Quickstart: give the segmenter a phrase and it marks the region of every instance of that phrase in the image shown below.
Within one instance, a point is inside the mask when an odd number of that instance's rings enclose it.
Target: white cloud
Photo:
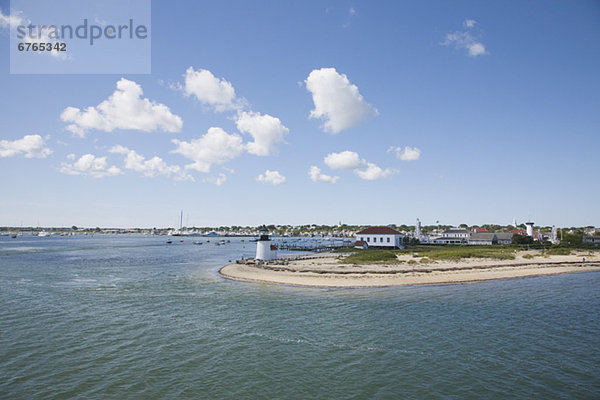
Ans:
[[[329,166],[332,170],[341,169],[345,170],[350,169],[355,169],[366,165],[366,161],[360,159],[358,153],[350,151],[345,151],[338,153],[331,153],[327,155],[324,159],[325,164]]]
[[[249,133],[255,140],[247,144],[247,149],[249,153],[260,156],[266,156],[277,152],[276,144],[281,143],[285,143],[284,136],[289,133],[289,129],[284,126],[279,119],[267,114],[263,115],[253,112],[242,112],[238,114],[236,121],[237,128],[244,133]]]
[[[315,108],[310,113],[310,118],[325,119],[323,127],[325,131],[333,133],[338,133],[343,130],[354,126],[363,120],[370,114],[377,114],[376,110],[364,100],[356,85],[350,83],[346,75],[338,73],[335,68],[323,68],[313,70],[309,75],[305,81],[306,87],[312,94],[314,104]]]
[[[53,153],[49,148],[45,147],[44,139],[39,135],[26,135],[21,139],[13,140],[15,141],[0,140],[0,158],[11,157],[18,154],[23,153],[26,158],[44,158]]]
[[[85,154],[72,164],[63,162],[60,172],[71,175],[81,175],[90,176],[94,178],[99,178],[109,176],[119,175],[122,174],[121,170],[115,166],[107,167],[106,157],[97,157],[91,154]]]
[[[421,150],[415,147],[412,148],[407,146],[408,147],[396,146],[392,146],[386,151],[395,153],[397,158],[403,161],[411,161],[420,160]]]
[[[256,178],[258,182],[264,183],[268,183],[274,185],[278,185],[284,183],[286,180],[285,176],[284,176],[277,171],[271,171],[267,169],[264,174],[261,174]]]
[[[363,159],[361,159],[358,153],[350,151],[344,151],[339,153],[330,153],[324,158],[324,162],[332,169],[353,170],[356,175],[365,180],[374,180],[383,178],[398,172],[390,169],[383,169],[375,164]],[[311,168],[310,174],[312,179],[313,173],[316,175],[317,171]]]
[[[236,109],[240,106],[237,104],[235,91],[231,83],[224,79],[220,79],[214,76],[209,70],[201,69],[195,71],[193,67],[189,67],[184,76],[184,86],[181,88],[184,92],[186,96],[194,95],[201,103],[212,107],[217,111],[223,111],[231,109]]]
[[[483,44],[479,42],[475,42],[475,43],[470,44],[466,47],[468,47],[469,55],[474,56],[486,54],[486,50],[484,45]]]
[[[146,161],[146,159],[135,151],[119,145],[113,147],[108,151],[115,154],[120,154],[125,156],[125,163],[124,168],[142,173],[143,176],[147,177],[166,176],[170,177],[173,176],[175,180],[194,180],[192,176],[184,172],[180,166],[174,165],[167,165],[161,158],[156,156]]]
[[[310,179],[314,182],[319,182],[336,183],[339,178],[338,176],[331,176],[321,173],[321,169],[316,166],[311,166],[309,169],[309,173]]]
[[[213,183],[218,186],[221,186],[227,179],[227,175],[223,173],[219,173],[217,176],[209,177],[203,179],[203,182],[206,182]]]
[[[368,162],[366,168],[361,170],[362,169],[355,169],[354,171],[361,179],[368,180],[375,180],[383,178],[393,174],[397,172],[397,171],[389,169],[384,170],[378,166],[372,163]]]
[[[106,100],[95,107],[90,106],[83,111],[74,107],[67,107],[60,116],[64,122],[72,122],[66,129],[82,137],[88,129],[95,129],[110,132],[116,129],[122,129],[146,131],[152,131],[160,129],[169,132],[179,132],[182,127],[182,119],[178,116],[173,114],[168,107],[163,104],[157,103],[141,97],[143,93],[142,88],[136,82],[121,78],[117,83],[117,90]]]
[[[7,28],[11,29],[23,24],[25,20],[21,16],[21,12],[14,11],[5,16],[0,9],[0,28]]]
[[[471,35],[470,30],[475,26],[476,22],[475,20],[468,19],[463,22],[466,31],[458,31],[446,34],[445,40],[441,45],[448,46],[454,45],[453,46],[458,49],[466,49],[469,55],[475,57],[475,56],[487,54],[487,52],[484,44],[478,41],[475,37]]]
[[[193,139],[189,142],[181,141],[175,139],[171,141],[178,146],[172,153],[177,153],[194,161],[194,163],[187,165],[186,168],[196,170],[202,172],[209,172],[212,164],[220,164],[237,157],[243,153],[244,149],[243,141],[240,135],[234,134],[229,134],[219,127],[210,127],[206,134],[197,139]]]

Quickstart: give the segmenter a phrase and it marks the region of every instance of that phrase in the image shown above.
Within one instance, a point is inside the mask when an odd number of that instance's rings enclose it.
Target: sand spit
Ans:
[[[373,264],[357,265],[340,263],[340,254],[328,254],[311,257],[279,260],[271,263],[251,264],[238,263],[226,265],[218,272],[223,276],[235,280],[305,286],[332,287],[366,287],[456,283],[546,275],[590,271],[600,271],[600,257],[597,253],[560,256],[535,257],[531,259],[522,257],[532,253],[520,252],[514,260],[468,259],[455,261],[406,263],[408,259],[420,260],[411,256],[398,256],[400,264]]]

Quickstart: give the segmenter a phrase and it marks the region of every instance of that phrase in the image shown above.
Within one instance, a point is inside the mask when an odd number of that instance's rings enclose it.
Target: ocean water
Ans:
[[[254,244],[233,237],[228,245],[216,246],[213,238],[201,245],[194,245],[191,238],[167,246],[165,237],[95,235],[91,237],[0,237],[0,399],[130,398],[137,399],[191,398],[198,399],[479,399],[483,398],[600,399],[600,273],[595,272],[451,285],[358,289],[322,289],[237,282],[221,278],[216,271],[230,260],[254,254]]]

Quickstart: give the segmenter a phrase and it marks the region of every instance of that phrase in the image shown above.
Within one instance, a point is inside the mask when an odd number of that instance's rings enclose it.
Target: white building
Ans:
[[[487,232],[483,233],[475,233],[471,234],[467,244],[471,245],[491,245],[498,244],[498,239],[495,233],[490,233]]]
[[[416,222],[415,231],[415,237],[417,240],[421,240],[422,233],[421,230],[421,223],[419,219],[417,218]]]
[[[400,232],[388,227],[371,227],[356,233],[357,245],[369,247],[400,248],[401,248],[403,236]]]
[[[551,238],[551,243],[556,245],[557,244],[561,243],[560,242],[558,239],[558,233],[557,228],[553,225],[552,229]]]
[[[504,245],[511,244],[512,242],[513,233],[507,232],[489,233],[472,233],[468,241],[468,245]]]
[[[471,234],[469,230],[460,228],[451,228],[442,232],[441,237],[434,239],[434,244],[466,244],[468,241]]]
[[[265,261],[273,260],[277,259],[277,246],[272,243],[269,237],[267,229],[263,226],[259,232],[260,236],[256,243],[257,243],[255,260]]]
[[[534,222],[527,222],[525,223],[526,227],[527,236],[534,238]]]

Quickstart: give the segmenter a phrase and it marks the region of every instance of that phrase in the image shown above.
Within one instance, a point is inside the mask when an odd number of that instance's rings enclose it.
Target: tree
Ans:
[[[512,244],[523,245],[528,245],[533,244],[533,238],[530,236],[518,235],[514,235],[512,240]]]

